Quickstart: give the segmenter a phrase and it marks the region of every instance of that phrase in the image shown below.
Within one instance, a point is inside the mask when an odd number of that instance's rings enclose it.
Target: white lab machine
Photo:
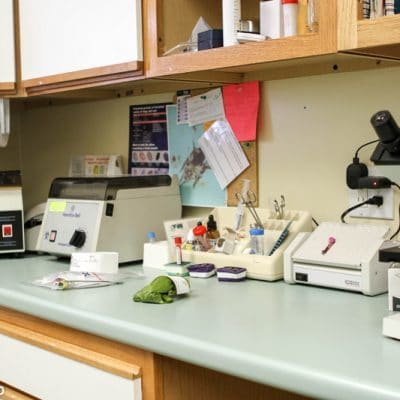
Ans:
[[[387,291],[387,279],[388,269],[392,263],[379,261],[379,249],[393,246],[393,243],[385,239],[389,232],[389,227],[383,225],[355,224],[347,224],[331,222],[320,223],[313,233],[299,233],[287,248],[284,254],[284,278],[287,283],[296,283],[320,286],[354,291],[373,296]]]
[[[158,176],[87,177],[65,178],[57,178],[52,183],[38,239],[37,250],[60,256],[68,256],[76,252],[89,252],[104,251],[119,252],[119,263],[143,259],[143,245],[146,240],[148,231],[153,231],[158,239],[163,239],[165,235],[163,227],[163,220],[177,219],[181,217],[181,204],[179,186],[176,176],[172,177],[164,175]]]
[[[23,217],[23,205],[22,194],[21,177],[19,171],[2,171],[0,174],[0,254],[5,253],[17,253],[24,252],[25,247],[24,240]]]

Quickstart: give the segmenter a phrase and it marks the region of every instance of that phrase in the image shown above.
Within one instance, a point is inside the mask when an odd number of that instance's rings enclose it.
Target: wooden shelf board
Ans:
[[[357,49],[366,48],[377,48],[378,46],[382,46],[380,50],[384,53],[380,55],[386,55],[385,50],[390,50],[390,45],[394,45],[398,49],[400,24],[400,15],[395,15],[393,16],[388,16],[370,20],[360,20],[357,24]]]
[[[213,49],[190,53],[178,54],[162,57],[158,57],[154,62],[149,65],[148,77],[158,77],[181,74],[192,72],[215,70],[230,68],[231,71],[237,72],[232,68],[239,67],[241,70],[244,63],[248,66],[256,64],[314,56],[321,53],[320,38],[318,34],[309,34],[305,35],[297,36],[282,39],[268,40],[261,42],[248,43],[232,46]]]

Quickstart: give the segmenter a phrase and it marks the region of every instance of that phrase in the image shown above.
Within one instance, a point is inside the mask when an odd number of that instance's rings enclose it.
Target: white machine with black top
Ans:
[[[179,186],[176,176],[172,177],[164,175],[158,176],[87,177],[65,178],[57,178],[52,183],[38,239],[37,250],[61,256],[69,256],[74,252],[85,252],[108,251],[119,252],[119,263],[143,259],[143,244],[147,239],[146,234],[150,231],[154,231],[158,240],[163,239],[165,235],[163,227],[163,221],[181,218],[181,204]]]
[[[4,171],[0,173],[0,253],[15,253],[24,252],[25,248],[24,239],[23,216],[23,211],[22,188],[20,171]]]
[[[366,295],[376,295],[387,291],[387,272],[392,263],[379,261],[379,249],[391,247],[395,244],[385,238],[389,232],[389,228],[383,225],[355,224],[347,224],[330,222],[320,223],[313,233],[299,233],[287,248],[284,254],[284,278],[287,283],[296,283],[321,286],[360,292]]]

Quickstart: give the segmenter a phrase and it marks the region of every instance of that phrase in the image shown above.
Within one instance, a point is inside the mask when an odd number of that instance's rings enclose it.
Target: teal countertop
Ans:
[[[0,305],[91,333],[149,350],[153,352],[258,382],[321,399],[400,399],[400,380],[398,374],[400,358],[400,342],[381,336],[382,319],[387,313],[387,296],[366,297],[360,294],[274,282],[249,281],[238,283],[218,282],[216,278],[204,279],[191,279],[192,289],[190,296],[177,299],[173,304],[157,305],[132,302],[132,295],[150,281],[154,276],[132,278],[120,285],[91,289],[56,291],[30,286],[28,282],[53,272],[67,270],[70,265],[47,256],[0,260]],[[122,271],[143,271],[140,266],[121,267]]]

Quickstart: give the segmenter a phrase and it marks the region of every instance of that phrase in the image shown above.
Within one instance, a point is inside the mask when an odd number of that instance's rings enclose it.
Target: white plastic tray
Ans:
[[[288,245],[299,232],[312,232],[312,221],[311,214],[306,211],[286,210],[282,219],[277,219],[273,210],[257,208],[256,210],[260,218],[264,225],[265,233],[265,249],[269,249],[278,238],[282,231],[290,221],[292,221],[287,238],[271,256],[255,255],[250,255],[242,254],[238,245],[234,254],[228,255],[221,253],[199,252],[200,251],[183,250],[183,260],[195,263],[214,263],[217,267],[230,266],[235,266],[247,268],[247,277],[260,280],[275,281],[283,278],[283,255],[284,251]],[[236,207],[219,207],[212,211],[220,233],[227,227],[232,227],[235,220]],[[254,223],[252,216],[246,208],[242,223],[242,231],[248,233],[250,225]]]

